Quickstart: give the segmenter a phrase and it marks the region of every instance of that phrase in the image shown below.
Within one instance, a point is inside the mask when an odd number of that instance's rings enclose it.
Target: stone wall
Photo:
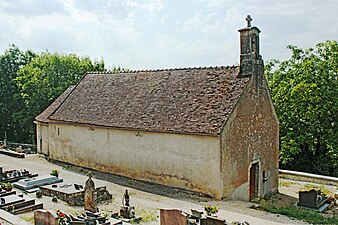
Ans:
[[[243,95],[229,119],[222,133],[222,175],[223,197],[248,201],[250,192],[250,167],[255,163],[259,165],[258,190],[258,197],[263,197],[272,193],[277,192],[278,186],[279,127],[277,116],[274,110],[265,80],[263,74],[256,74],[257,77],[252,78]],[[263,172],[266,179],[263,178]]]

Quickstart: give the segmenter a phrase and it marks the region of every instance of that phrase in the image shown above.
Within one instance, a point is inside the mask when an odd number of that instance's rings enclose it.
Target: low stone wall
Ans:
[[[338,186],[338,178],[336,177],[325,176],[321,175],[313,174],[302,172],[286,170],[279,170],[279,177],[282,178],[288,179],[301,181],[319,183],[317,184],[333,185]]]

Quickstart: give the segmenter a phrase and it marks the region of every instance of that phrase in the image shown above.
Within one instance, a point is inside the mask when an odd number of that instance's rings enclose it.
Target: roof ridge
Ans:
[[[170,71],[184,70],[201,69],[224,69],[236,68],[240,66],[238,65],[230,65],[232,66],[226,65],[228,66],[209,66],[191,67],[173,68],[155,69],[148,69],[132,70],[114,71],[106,70],[108,71],[88,71],[87,74],[113,74],[134,73],[147,72],[151,72]]]

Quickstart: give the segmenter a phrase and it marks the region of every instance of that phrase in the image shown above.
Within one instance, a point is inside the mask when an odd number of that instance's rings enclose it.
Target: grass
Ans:
[[[143,223],[141,222],[145,223],[147,222],[156,221],[158,219],[157,212],[156,210],[149,210],[139,209],[141,210],[136,210],[136,216],[140,216],[141,218],[142,219],[138,222]]]
[[[288,181],[281,181],[280,179],[279,186],[282,187],[288,187],[294,184],[296,184],[296,182]]]
[[[262,201],[259,207],[263,210],[271,213],[284,215],[289,217],[307,222],[311,224],[338,224],[338,217],[334,215],[332,216],[334,217],[328,217],[327,214],[320,213],[315,211],[298,208],[297,207],[292,205],[293,206],[276,207],[268,203],[269,202]]]
[[[22,217],[21,218],[21,219],[26,221],[32,224],[34,224],[34,216],[24,216]]]

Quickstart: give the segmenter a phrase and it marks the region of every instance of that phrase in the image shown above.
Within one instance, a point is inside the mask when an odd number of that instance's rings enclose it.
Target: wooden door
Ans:
[[[250,201],[258,197],[259,185],[259,164],[257,163],[253,163],[250,169],[250,194],[249,199]]]

